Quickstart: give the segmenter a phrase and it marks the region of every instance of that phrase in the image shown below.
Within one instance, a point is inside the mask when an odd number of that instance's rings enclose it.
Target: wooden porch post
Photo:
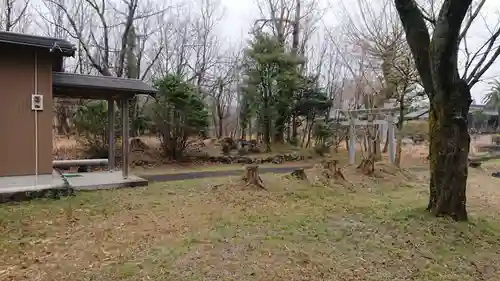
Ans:
[[[128,178],[129,170],[129,160],[128,156],[129,152],[129,114],[128,110],[129,106],[129,98],[123,98],[121,102],[121,111],[120,109],[122,120],[122,174],[124,179]]]
[[[115,152],[114,148],[115,140],[115,130],[114,132],[115,124],[115,112],[114,99],[110,98],[107,102],[108,108],[108,162],[108,170],[112,171],[115,167]]]

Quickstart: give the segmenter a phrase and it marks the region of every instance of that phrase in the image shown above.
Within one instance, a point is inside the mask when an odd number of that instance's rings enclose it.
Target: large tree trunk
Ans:
[[[395,0],[395,5],[405,30],[407,40],[411,50],[424,88],[430,99],[430,147],[429,152],[431,175],[428,210],[439,216],[448,216],[458,221],[467,220],[466,203],[466,187],[468,172],[468,158],[470,139],[467,128],[467,121],[469,108],[471,101],[469,84],[459,78],[458,67],[458,54],[461,37],[461,27],[468,10],[472,4],[472,0],[443,0],[431,39],[426,23],[418,5],[415,0]]]
[[[375,161],[379,161],[382,160],[381,141],[381,130],[379,125],[375,125],[374,133],[375,133],[374,137],[373,146],[373,152]]]
[[[249,118],[248,123],[248,134],[251,141],[253,138],[253,133],[254,135],[253,128],[252,118]]]
[[[263,141],[266,146],[266,152],[271,152],[271,139],[272,121],[270,115],[270,110],[268,104],[269,103],[265,103],[265,112],[263,118],[263,124],[260,125],[262,126],[263,125],[263,133],[262,131],[263,137]]]
[[[290,143],[292,143],[294,145],[298,145],[298,126],[297,117],[295,114],[292,116],[291,127],[291,134]]]
[[[401,162],[402,146],[402,135],[400,134],[398,134],[396,138],[396,147],[395,160],[395,164],[398,168],[399,167],[401,166]]]
[[[278,117],[276,118],[274,128],[275,128],[274,135],[273,139],[274,143],[284,143],[284,138],[286,126],[286,120],[289,118],[285,117],[286,113],[282,111],[278,110]]]
[[[222,138],[224,134],[223,127],[223,118],[224,120],[223,116],[218,115],[218,120],[217,124],[218,130],[218,138]]]
[[[431,142],[430,145],[430,169],[431,174],[429,203],[427,209],[432,212],[437,216],[449,216],[458,221],[467,220],[466,201],[466,187],[468,172],[468,158],[470,141],[470,137],[467,128],[467,119],[469,107],[471,101],[469,89],[462,80],[457,83],[448,87],[441,87],[442,91],[436,92],[433,104],[431,105],[429,125]]]

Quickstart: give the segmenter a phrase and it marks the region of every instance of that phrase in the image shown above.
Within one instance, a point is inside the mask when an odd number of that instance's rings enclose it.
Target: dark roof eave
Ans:
[[[96,91],[107,92],[125,95],[134,95],[141,94],[155,96],[157,92],[157,90],[140,80],[101,76],[84,75],[60,72],[53,72],[53,87],[60,88],[83,90],[87,89]]]
[[[57,53],[61,54],[62,56],[73,57],[75,54],[76,50],[75,46],[68,41],[62,39],[24,34],[9,32],[0,32],[0,43],[16,45],[32,47],[45,49],[50,52]]]
[[[86,90],[92,90],[104,92],[108,92],[125,94],[134,95],[146,95],[155,96],[157,93],[157,91],[152,91],[136,90],[130,89],[114,88],[104,87],[106,88],[95,86],[83,86],[79,85],[59,84],[53,84],[53,87],[58,88],[64,89],[65,88],[71,89]]]

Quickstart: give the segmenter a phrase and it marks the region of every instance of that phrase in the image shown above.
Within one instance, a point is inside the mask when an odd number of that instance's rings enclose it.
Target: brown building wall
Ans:
[[[31,96],[35,91],[35,50],[27,48],[14,48],[0,45],[0,172],[0,176],[35,175],[35,113],[31,109]],[[52,105],[52,59],[47,51],[37,53],[38,69],[38,92],[44,95],[44,110],[38,113],[38,168],[39,174],[52,174],[52,118],[53,114]]]

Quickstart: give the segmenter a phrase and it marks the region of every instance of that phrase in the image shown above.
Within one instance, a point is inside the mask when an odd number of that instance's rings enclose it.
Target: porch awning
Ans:
[[[137,94],[154,95],[156,94],[156,90],[146,83],[140,80],[103,76],[82,75],[80,74],[59,72],[53,72],[52,76],[53,94],[56,97],[94,99],[101,99],[103,100],[111,98],[117,99],[125,97],[132,97]]]
[[[32,35],[17,33],[12,32],[0,31],[0,43],[5,44],[22,46],[26,46],[44,49],[48,51],[58,53],[64,56],[68,56],[70,57],[74,55],[76,49],[74,45],[67,41],[62,39]]]

